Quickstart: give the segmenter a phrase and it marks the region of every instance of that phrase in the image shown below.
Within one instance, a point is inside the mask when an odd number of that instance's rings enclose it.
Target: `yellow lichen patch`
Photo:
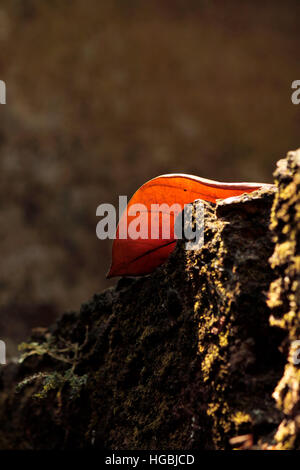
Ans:
[[[270,308],[280,307],[282,305],[281,294],[281,283],[282,285],[281,279],[276,279],[278,280],[273,281],[270,286],[267,303]]]
[[[282,199],[287,200],[290,200],[296,193],[297,187],[294,181],[293,181],[283,189],[280,193],[281,200]]]
[[[208,416],[212,416],[216,414],[216,413],[219,409],[220,408],[220,404],[218,403],[209,403],[207,406],[207,414]]]
[[[282,264],[288,260],[289,259],[291,259],[295,251],[295,242],[286,241],[284,242],[276,245],[274,252],[274,253],[270,259],[271,265],[273,269],[277,266]]]
[[[227,331],[224,333],[219,334],[219,343],[220,347],[224,347],[228,346],[228,338],[229,332]]]
[[[212,402],[208,404],[207,409],[207,415],[212,418],[213,426],[212,424],[213,439],[216,446],[218,446],[222,440],[222,433],[228,434],[232,430],[233,426],[232,422],[230,418],[230,408],[228,404],[224,401],[215,401],[217,402]]]
[[[252,421],[251,417],[249,414],[242,411],[237,411],[233,414],[232,419],[232,420],[236,428],[237,433],[242,425],[248,424],[251,425]]]
[[[208,348],[207,352],[203,361],[202,362],[201,367],[203,374],[203,380],[206,381],[210,378],[209,377],[213,363],[218,356],[219,354],[219,349],[217,345],[211,344]]]
[[[294,421],[284,419],[278,428],[278,429],[275,435],[275,439],[278,443],[277,448],[277,450],[288,450],[293,449],[296,436],[295,430],[296,430]]]

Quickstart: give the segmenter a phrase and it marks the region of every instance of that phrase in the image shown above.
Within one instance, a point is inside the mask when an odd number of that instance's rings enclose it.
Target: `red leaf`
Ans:
[[[139,188],[128,203],[126,211],[122,215],[117,228],[116,237],[113,243],[112,252],[112,263],[107,277],[130,275],[134,276],[148,274],[163,263],[174,249],[177,241],[174,234],[174,220],[178,213],[183,210],[184,205],[192,202],[196,199],[214,202],[218,199],[223,199],[251,192],[263,186],[270,186],[260,183],[223,183],[205,179],[196,176],[183,174],[167,174],[152,179]],[[151,205],[164,203],[169,205],[178,204],[180,208],[171,215],[170,236],[164,240],[160,231],[158,239],[151,238],[151,230],[161,230],[162,219],[157,220],[151,225],[151,217],[156,211],[151,210]],[[131,213],[134,204],[142,204],[146,206],[148,212],[142,211],[145,223],[139,227],[141,235],[148,238],[133,239],[128,230],[131,222],[136,219],[136,215]],[[121,239],[122,229],[127,238]]]

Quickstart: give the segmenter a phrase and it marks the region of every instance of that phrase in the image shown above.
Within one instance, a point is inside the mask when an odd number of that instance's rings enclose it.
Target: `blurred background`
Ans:
[[[46,326],[65,310],[77,309],[95,293],[114,283],[104,279],[110,262],[111,242],[96,239],[96,207],[103,202],[117,204],[119,195],[131,195],[144,182],[162,173],[183,172],[223,181],[271,181],[275,162],[290,150],[299,147],[300,107],[291,103],[291,81],[300,78],[299,1],[259,1],[143,0],[0,0],[0,77],[7,85],[7,104],[0,106],[0,241],[2,256],[0,266],[0,339],[6,340],[8,357],[15,354],[17,344],[29,334],[32,327]]]

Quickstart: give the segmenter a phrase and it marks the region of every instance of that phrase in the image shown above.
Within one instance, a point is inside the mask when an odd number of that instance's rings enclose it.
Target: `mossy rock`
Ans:
[[[0,394],[0,447],[14,449],[106,448],[111,449],[164,449],[299,448],[299,369],[290,360],[292,344],[299,336],[299,151],[290,154],[279,166],[275,174],[276,185],[215,204],[205,204],[205,244],[200,250],[186,251],[183,241],[178,242],[176,249],[167,262],[148,277],[121,279],[115,287],[96,295],[77,312],[66,313],[48,329],[35,330],[31,339],[22,345],[22,363],[8,365],[1,369]]]

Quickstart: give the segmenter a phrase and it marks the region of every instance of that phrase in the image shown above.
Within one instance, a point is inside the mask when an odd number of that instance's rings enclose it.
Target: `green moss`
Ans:
[[[33,384],[33,383],[40,382],[41,386],[40,390],[35,392],[32,396],[32,398],[37,398],[42,399],[46,398],[51,390],[57,390],[57,394],[61,394],[63,387],[68,386],[69,390],[69,395],[70,399],[75,399],[79,397],[82,387],[86,386],[88,375],[86,374],[79,376],[73,372],[73,368],[71,368],[62,373],[57,372],[49,373],[40,373],[27,377],[17,384],[16,391],[19,393],[23,388]]]

